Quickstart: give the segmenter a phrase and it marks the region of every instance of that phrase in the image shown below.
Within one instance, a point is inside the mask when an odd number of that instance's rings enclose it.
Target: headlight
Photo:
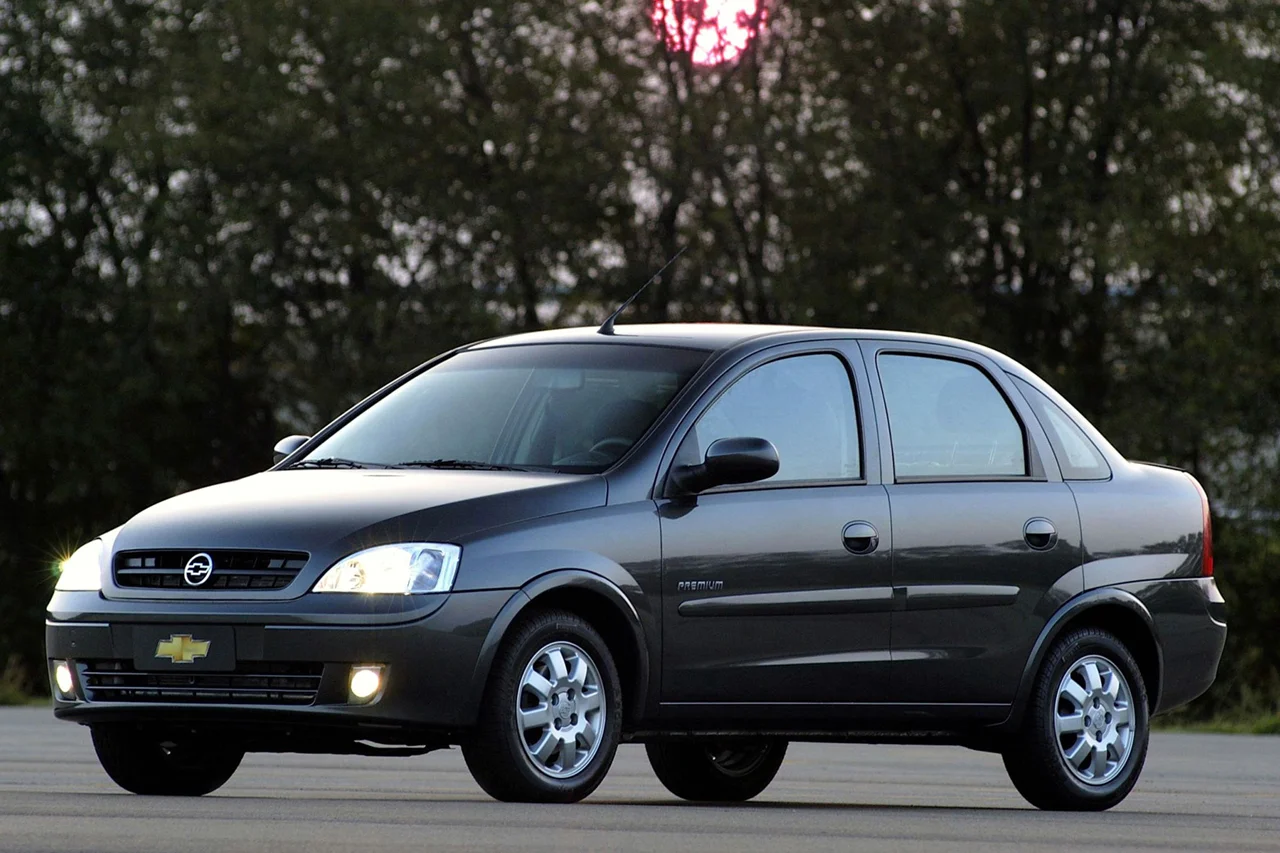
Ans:
[[[60,564],[60,572],[55,589],[59,591],[99,591],[101,587],[102,558],[105,545],[102,539],[95,539],[81,547]]]
[[[403,543],[364,550],[343,559],[330,568],[315,585],[313,592],[403,594],[448,592],[452,587],[460,560],[461,548],[455,545],[428,543]]]

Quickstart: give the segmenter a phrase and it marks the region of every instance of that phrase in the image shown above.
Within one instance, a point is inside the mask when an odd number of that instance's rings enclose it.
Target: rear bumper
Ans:
[[[1164,580],[1124,584],[1117,587],[1135,595],[1150,611],[1162,658],[1160,691],[1152,712],[1162,713],[1187,704],[1207,691],[1215,679],[1225,643],[1227,630],[1225,604],[1213,577],[1178,580]]]
[[[477,667],[495,617],[516,591],[497,590],[443,595],[409,612],[396,602],[397,619],[388,625],[390,613],[306,613],[282,601],[274,614],[221,601],[215,609],[206,603],[111,602],[91,593],[64,595],[52,601],[46,627],[46,646],[51,680],[55,661],[68,661],[75,676],[74,699],[63,699],[54,686],[56,717],[87,724],[108,722],[208,727],[236,727],[262,738],[261,748],[271,748],[275,739],[292,737],[298,742],[353,738],[391,744],[418,744],[471,726],[468,711],[483,683]],[[168,632],[234,638],[234,672],[204,670],[200,661],[188,669],[151,657],[157,627],[163,636]],[[352,665],[382,664],[384,687],[370,702],[360,703],[349,697],[348,686]],[[296,671],[317,675],[304,682],[310,692],[283,702],[274,686],[304,687],[303,683],[261,674]],[[144,697],[120,702],[121,691],[101,686],[115,683],[160,686],[134,695]],[[89,673],[109,671],[113,666],[129,674],[113,682]],[[227,684],[261,686],[262,690],[226,689]],[[369,598],[356,605],[369,608]]]

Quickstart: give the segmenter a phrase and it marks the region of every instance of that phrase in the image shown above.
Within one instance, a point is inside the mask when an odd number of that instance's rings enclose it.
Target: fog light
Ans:
[[[64,661],[56,661],[54,674],[56,686],[63,697],[70,698],[74,697],[74,684],[72,674],[69,665]]]
[[[382,673],[383,667],[379,665],[354,667],[351,674],[349,686],[351,696],[360,701],[367,701],[378,693],[382,685]]]

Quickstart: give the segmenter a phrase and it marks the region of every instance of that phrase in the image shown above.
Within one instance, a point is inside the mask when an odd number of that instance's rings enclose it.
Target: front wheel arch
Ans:
[[[477,719],[496,654],[511,627],[523,613],[532,612],[530,608],[564,610],[575,614],[591,625],[603,638],[613,656],[623,690],[623,725],[633,722],[643,714],[649,692],[650,664],[643,628],[639,615],[625,593],[611,581],[597,574],[577,569],[563,569],[542,575],[529,582],[512,596],[491,624],[475,666],[469,698],[460,723],[466,726]]]

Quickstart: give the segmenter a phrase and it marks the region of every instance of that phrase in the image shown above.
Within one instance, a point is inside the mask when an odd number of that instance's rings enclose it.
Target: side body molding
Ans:
[[[636,652],[636,670],[631,683],[623,682],[624,691],[636,690],[636,702],[630,705],[643,714],[650,704],[650,652],[639,613],[622,589],[609,579],[598,574],[580,569],[561,569],[538,576],[513,593],[490,626],[476,663],[467,705],[457,714],[460,721],[477,719],[492,666],[498,650],[510,627],[527,608],[537,603],[539,598],[556,591],[581,590],[597,594],[610,602],[615,613],[605,615],[618,617],[623,631],[630,637]]]
[[[1020,724],[1043,659],[1065,627],[1077,617],[1092,609],[1102,606],[1112,607],[1117,606],[1127,609],[1140,619],[1148,633],[1153,639],[1157,636],[1153,619],[1146,605],[1137,597],[1126,591],[1110,587],[1102,587],[1083,592],[1062,605],[1046,624],[1038,637],[1026,662],[1009,716],[995,728],[1015,728]],[[1164,681],[1163,674],[1164,668],[1163,653],[1158,643],[1153,643],[1156,651],[1156,664],[1158,679],[1155,692],[1148,695],[1149,708],[1154,712],[1160,705],[1158,692]]]

